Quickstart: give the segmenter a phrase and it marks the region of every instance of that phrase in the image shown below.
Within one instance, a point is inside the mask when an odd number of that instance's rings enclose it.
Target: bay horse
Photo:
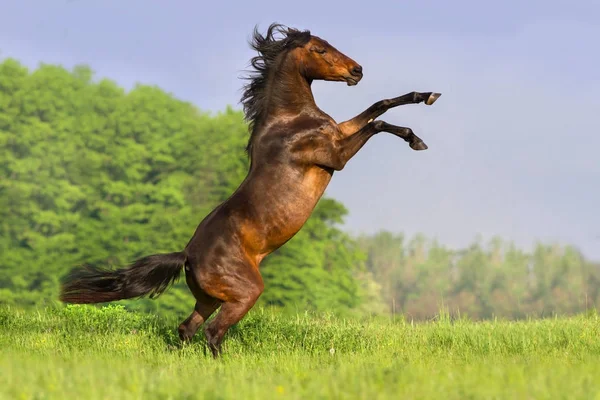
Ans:
[[[220,307],[216,317],[207,324],[204,330],[208,345],[214,357],[220,356],[223,338],[230,327],[240,321],[254,305],[265,287],[258,267],[264,258],[292,238],[306,222],[336,171],[340,171],[371,137],[380,132],[390,133],[406,141],[413,150],[424,150],[428,147],[410,128],[393,125],[376,119],[392,107],[423,102],[431,106],[441,94],[430,92],[413,92],[397,97],[376,102],[354,118],[338,123],[315,104],[310,84],[315,80],[346,82],[350,86],[357,85],[364,75],[361,65],[339,51],[323,39],[306,32],[275,23],[270,25],[264,37],[255,29],[249,45],[259,54],[251,59],[252,72],[241,99],[250,134],[246,149],[251,162],[247,176],[231,196],[219,205],[200,222],[189,242],[182,251],[145,256],[122,269],[112,270],[88,266],[76,268],[63,279],[60,300],[67,303],[100,303],[148,296],[155,299],[178,279],[183,268],[188,286],[196,301],[194,311],[177,329],[182,342],[190,341],[202,324]]]

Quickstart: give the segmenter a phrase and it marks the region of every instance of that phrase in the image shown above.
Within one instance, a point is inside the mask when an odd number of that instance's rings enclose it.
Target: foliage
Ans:
[[[229,108],[215,115],[205,113],[155,87],[139,85],[128,93],[109,80],[93,82],[90,68],[80,66],[70,71],[58,66],[42,65],[32,73],[13,59],[5,59],[0,66],[0,191],[0,303],[28,306],[56,301],[59,278],[74,266],[85,263],[120,267],[143,255],[182,250],[202,218],[233,192],[244,178],[249,164],[244,149],[248,134],[242,113]],[[265,281],[268,290],[261,302],[283,307],[298,306],[316,309],[334,308],[340,312],[355,307],[359,300],[360,286],[353,273],[361,265],[354,243],[333,225],[342,222],[347,210],[334,200],[324,198],[305,228],[285,248],[267,259]],[[128,307],[155,312],[176,312],[187,315],[195,304],[183,281],[176,288],[157,301],[144,300],[124,302]]]
[[[165,320],[141,313],[131,313],[117,307],[99,308],[79,307],[21,312],[0,308],[0,398],[23,399],[187,398],[253,399],[276,398],[304,399],[407,398],[435,399],[496,398],[551,398],[588,399],[600,396],[600,384],[596,378],[600,352],[600,319],[596,313],[567,318],[514,322],[490,321],[476,324],[465,319],[453,320],[443,313],[433,322],[411,324],[402,319],[341,319],[319,313],[283,316],[259,309],[254,310],[226,336],[224,358],[215,362],[205,350],[203,339],[197,337],[191,345],[180,347],[177,343],[175,327],[178,319]]]
[[[496,317],[518,319],[556,314],[569,315],[600,307],[600,266],[590,263],[573,247],[565,246],[537,244],[531,254],[520,250],[510,243],[494,237],[487,247],[478,242],[465,249],[454,251],[418,235],[408,242],[403,235],[395,235],[389,232],[381,232],[376,235],[359,238],[360,247],[367,252],[366,266],[380,285],[384,302],[388,305],[389,312],[400,313],[417,320],[432,318],[441,306],[447,307],[453,314],[466,314],[475,319],[487,319]]]

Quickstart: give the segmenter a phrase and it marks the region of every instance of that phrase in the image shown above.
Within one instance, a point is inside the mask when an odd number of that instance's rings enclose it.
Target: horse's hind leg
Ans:
[[[221,353],[221,345],[224,337],[229,328],[241,320],[254,305],[263,291],[264,287],[263,281],[258,271],[253,267],[248,266],[243,277],[238,275],[233,281],[229,280],[227,285],[220,286],[220,291],[228,298],[222,305],[217,315],[208,325],[205,329],[205,333],[209,347],[214,357],[218,357]]]
[[[203,323],[211,316],[220,305],[219,301],[205,296],[205,299],[199,300],[197,301],[193,311],[188,318],[179,325],[178,330],[180,339],[184,342],[189,342]]]
[[[258,296],[254,297],[250,297],[241,301],[224,303],[215,319],[209,323],[205,330],[208,345],[214,357],[218,357],[221,353],[221,346],[224,336],[229,328],[241,320],[253,306],[258,298]]]
[[[219,300],[209,296],[200,288],[193,275],[186,265],[186,281],[190,290],[196,299],[196,303],[193,311],[188,318],[179,325],[178,330],[180,339],[184,342],[189,342],[195,334],[200,326],[210,317],[221,304]]]

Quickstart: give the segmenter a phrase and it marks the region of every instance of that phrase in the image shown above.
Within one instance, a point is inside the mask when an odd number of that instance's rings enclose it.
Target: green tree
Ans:
[[[70,71],[58,66],[42,65],[32,73],[11,58],[0,63],[0,244],[3,256],[0,266],[0,302],[28,306],[55,301],[60,277],[72,267],[84,263],[121,266],[142,255],[180,250],[190,238],[201,219],[232,193],[244,178],[249,164],[244,148],[248,133],[241,112],[228,107],[223,112],[212,114],[199,111],[192,104],[178,100],[156,87],[140,85],[127,92],[109,80],[93,81],[93,71],[82,65]],[[324,198],[305,227],[291,242],[265,260],[265,304],[281,307],[299,306],[342,312],[356,307],[360,302],[361,285],[355,276],[360,266],[360,253],[351,239],[336,228],[346,214],[345,208],[335,200]],[[143,300],[122,302],[131,308],[157,312],[189,313],[194,301],[183,281],[157,301]]]
[[[395,235],[388,232],[381,232],[374,235],[360,237],[358,242],[367,255],[366,266],[381,288],[382,299],[390,312],[403,313],[406,317],[419,320],[433,318],[443,305],[452,314],[465,314],[474,319],[486,319],[497,317],[514,319],[583,312],[600,306],[600,268],[586,260],[574,247],[538,244],[530,254],[515,247],[513,243],[503,241],[499,238],[493,238],[486,246],[478,240],[466,248],[454,251],[419,235],[406,242],[403,235]]]

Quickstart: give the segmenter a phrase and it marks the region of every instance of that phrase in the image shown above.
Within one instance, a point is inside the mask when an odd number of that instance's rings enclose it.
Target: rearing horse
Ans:
[[[339,124],[315,104],[310,84],[315,80],[342,81],[355,86],[363,76],[362,67],[322,39],[302,31],[272,23],[264,37],[255,29],[251,45],[259,54],[250,61],[255,70],[243,94],[242,101],[250,129],[247,151],[251,160],[248,174],[236,191],[202,220],[186,247],[179,252],[146,256],[123,269],[115,271],[92,267],[77,268],[66,277],[62,286],[60,300],[70,303],[99,303],[147,296],[154,298],[162,294],[184,268],[187,285],[197,300],[193,312],[178,328],[180,340],[189,341],[205,321],[220,307],[218,314],[205,328],[207,342],[215,358],[221,353],[221,343],[228,329],[243,318],[256,302],[265,287],[258,267],[264,258],[292,238],[306,222],[325,190],[335,171],[340,171],[371,137],[380,132],[387,132],[402,138],[415,150],[425,150],[428,146],[408,128],[397,126],[375,119],[392,107],[418,103],[433,104],[441,94],[415,92],[377,102],[356,117]],[[275,33],[281,34],[282,38],[276,40]]]

